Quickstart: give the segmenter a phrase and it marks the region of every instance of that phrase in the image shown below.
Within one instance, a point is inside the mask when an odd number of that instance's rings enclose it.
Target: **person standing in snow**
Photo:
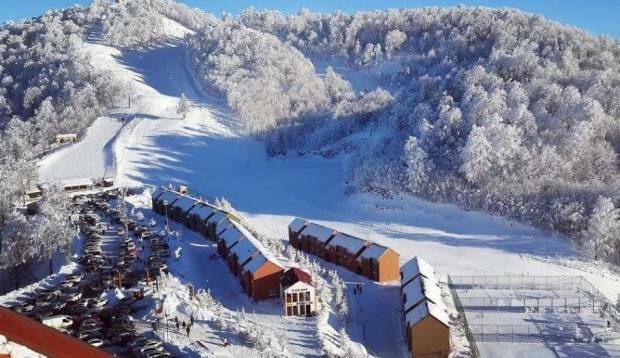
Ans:
[[[193,325],[194,323],[194,318],[193,314],[194,313],[190,314],[190,325]]]
[[[190,325],[187,325],[186,330],[187,335],[189,338],[190,332]]]

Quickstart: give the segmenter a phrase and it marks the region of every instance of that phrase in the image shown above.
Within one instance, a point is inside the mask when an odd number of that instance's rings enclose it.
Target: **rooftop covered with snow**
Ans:
[[[334,238],[329,242],[329,246],[336,247],[336,246],[341,247],[345,249],[349,252],[355,254],[365,247],[367,243],[366,241],[356,237],[347,234],[339,233],[334,236]]]
[[[428,316],[432,316],[444,325],[449,327],[449,316],[445,307],[443,304],[437,304],[429,300],[424,300],[414,308],[409,311],[405,316],[405,320],[408,326],[414,326],[426,317]]]
[[[373,242],[367,248],[362,251],[359,257],[362,258],[368,259],[372,259],[376,260],[380,258],[389,248],[378,244]]]
[[[180,208],[183,211],[187,211],[192,208],[192,207],[198,203],[196,199],[186,196],[180,196],[178,200],[172,206],[176,208]]]
[[[401,285],[405,285],[406,283],[419,276],[423,276],[427,278],[434,278],[435,272],[432,266],[427,262],[419,257],[414,257],[403,265],[401,267],[402,278],[401,279]]]
[[[322,242],[327,242],[330,237],[336,233],[336,230],[314,223],[310,222],[304,230],[303,229],[302,235],[306,236],[310,236],[315,238]]]
[[[295,218],[288,226],[290,230],[296,233],[299,233],[304,227],[308,222],[306,220],[299,218]]]

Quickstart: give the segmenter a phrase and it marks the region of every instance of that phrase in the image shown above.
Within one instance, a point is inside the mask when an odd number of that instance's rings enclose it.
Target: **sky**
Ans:
[[[322,12],[329,12],[340,10],[346,13],[375,9],[403,8],[430,6],[481,5],[491,7],[511,7],[530,12],[541,14],[549,19],[582,28],[596,35],[609,35],[620,40],[620,21],[617,16],[620,12],[620,0],[363,0],[343,0],[339,1],[331,0],[230,0],[177,0],[189,5],[202,8],[217,15],[227,12],[235,15],[245,8],[252,6],[258,9],[275,9],[287,13],[295,12],[302,7],[306,7],[313,11]],[[0,8],[0,23],[9,20],[16,20],[41,15],[46,9],[67,7],[77,3],[85,5],[89,4],[91,0],[0,0],[2,4]]]

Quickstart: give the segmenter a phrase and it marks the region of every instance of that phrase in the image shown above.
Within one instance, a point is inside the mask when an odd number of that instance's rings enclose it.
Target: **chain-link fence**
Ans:
[[[620,335],[610,328],[592,327],[586,324],[578,324],[575,323],[567,325],[544,324],[530,325],[510,325],[488,324],[474,324],[469,326],[475,340],[479,342],[530,343],[542,343],[546,342],[567,343],[587,343],[620,344]]]
[[[498,276],[452,276],[454,288],[460,290],[470,289],[507,290],[557,290],[578,291],[587,286],[591,286],[582,276],[544,276],[508,275]]]
[[[575,314],[582,313],[600,313],[604,305],[602,301],[589,297],[485,297],[469,297],[459,297],[464,309],[471,311],[490,311],[512,313],[571,313]]]
[[[620,344],[620,315],[617,308],[595,287],[581,276],[448,276],[448,282],[457,310],[463,317],[466,335],[472,346],[479,342],[499,342],[536,343],[540,342],[593,343]],[[555,322],[542,322],[515,325],[505,324],[469,324],[465,312],[469,312],[470,319],[483,320],[486,312],[513,314],[525,313],[532,314],[555,314],[596,315],[603,319],[599,325],[582,322],[570,322],[559,320]]]
[[[458,295],[451,280],[451,276],[449,275],[447,276],[448,282],[448,286],[452,296],[455,307],[458,312],[460,317],[463,321],[465,335],[470,347],[471,353],[474,358],[480,357],[480,353],[478,348],[473,334],[470,330],[466,315]]]

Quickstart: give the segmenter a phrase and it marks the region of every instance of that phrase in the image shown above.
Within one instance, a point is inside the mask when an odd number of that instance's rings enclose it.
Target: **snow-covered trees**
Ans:
[[[50,187],[39,204],[39,209],[37,214],[29,218],[14,210],[10,212],[0,232],[2,240],[2,249],[0,253],[0,269],[13,268],[23,264],[51,260],[54,255],[58,253],[70,254],[71,243],[76,233],[69,223],[68,218],[68,204],[67,199],[58,188]]]
[[[563,232],[576,238],[594,239],[594,234],[581,235],[588,227],[588,218],[602,193],[618,202],[620,189],[620,121],[620,48],[617,40],[607,37],[596,37],[578,29],[566,27],[517,10],[467,7],[429,8],[363,12],[352,14],[315,14],[304,11],[291,15],[251,11],[239,17],[244,25],[275,36],[313,58],[336,58],[355,67],[370,66],[390,88],[393,100],[387,101],[375,115],[357,112],[361,104],[349,97],[338,102],[335,118],[348,120],[332,122],[313,119],[275,130],[268,140],[268,151],[273,154],[295,147],[307,150],[338,147],[337,142],[348,141],[342,148],[357,148],[348,165],[351,182],[360,190],[390,193],[405,190],[436,200],[452,201],[468,207],[481,208]],[[379,132],[381,139],[358,145],[344,137],[354,134],[365,139],[370,132]],[[339,84],[328,70],[326,77],[330,83]],[[392,62],[389,66],[379,66],[385,57]],[[392,71],[395,64],[401,65],[399,72]],[[330,93],[340,86],[328,85]]]
[[[609,198],[601,197],[594,208],[592,215],[589,220],[588,230],[583,234],[587,235],[586,242],[591,243],[594,252],[597,257],[613,259],[616,263],[620,264],[620,209],[616,207],[613,201]]]
[[[289,121],[322,111],[327,102],[324,82],[315,73],[313,65],[297,50],[281,42],[273,36],[249,29],[232,21],[224,20],[189,37],[189,57],[199,78],[208,86],[227,96],[229,104],[247,121],[248,128],[253,132],[258,133]]]
[[[32,157],[47,149],[55,134],[62,132],[78,132],[87,127],[104,108],[112,106],[123,92],[122,87],[107,73],[94,69],[81,51],[82,43],[81,37],[88,24],[94,20],[86,9],[77,7],[61,11],[53,11],[27,22],[6,24],[0,31],[0,115],[0,162]]]
[[[144,47],[152,45],[164,39],[166,36],[164,29],[163,16],[152,8],[150,2],[136,0],[122,1],[114,7],[109,6],[105,6],[101,9],[103,17],[103,39],[105,43],[120,47]]]
[[[108,73],[95,69],[82,51],[82,35],[96,19],[90,10],[79,7],[58,11],[50,11],[38,18],[18,23],[7,22],[0,30],[0,258],[0,267],[8,268],[49,259],[57,252],[66,252],[73,235],[68,225],[61,197],[51,190],[41,202],[38,214],[29,219],[16,209],[16,204],[22,204],[23,193],[33,185],[36,157],[49,148],[56,133],[81,132],[106,108],[113,106],[124,92],[123,87]]]

